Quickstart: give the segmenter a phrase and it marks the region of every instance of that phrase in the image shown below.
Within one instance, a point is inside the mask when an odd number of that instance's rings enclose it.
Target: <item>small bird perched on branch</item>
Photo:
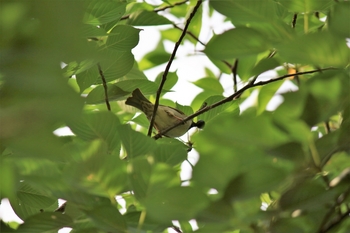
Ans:
[[[173,108],[169,106],[159,105],[157,111],[154,123],[154,128],[160,133],[172,126],[179,123],[187,117],[184,113],[177,109]],[[132,96],[128,98],[125,103],[132,106],[137,108],[143,112],[144,112],[148,120],[151,121],[152,116],[154,108],[154,104],[149,101],[142,93],[138,87],[132,92]],[[204,128],[205,122],[201,120],[197,122],[191,121],[187,121],[171,130],[165,133],[164,136],[171,137],[179,137],[186,133],[191,127]]]

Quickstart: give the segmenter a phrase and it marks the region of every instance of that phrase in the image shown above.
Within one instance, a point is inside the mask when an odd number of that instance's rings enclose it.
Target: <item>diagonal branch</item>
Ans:
[[[202,0],[198,0],[197,3],[193,9],[186,22],[185,26],[181,35],[178,41],[176,42],[172,53],[165,69],[159,86],[157,92],[154,108],[151,120],[150,121],[150,125],[148,131],[148,136],[151,136],[152,130],[154,124],[156,112],[159,105],[159,101],[162,89],[166,80],[169,71],[172,63],[175,57],[177,51],[182,41],[186,34],[186,32],[191,21],[194,16],[199,8],[202,2]]]
[[[193,118],[206,112],[212,109],[224,104],[240,97],[241,94],[245,91],[251,88],[258,86],[262,86],[267,84],[270,83],[282,80],[288,77],[291,77],[297,75],[301,75],[319,72],[322,71],[334,69],[336,69],[332,67],[321,69],[295,73],[284,75],[277,78],[268,80],[267,81],[253,82],[256,80],[250,82],[239,90],[233,94],[211,105],[207,106],[203,108],[191,115],[169,128],[161,132],[154,136],[156,140],[169,131],[189,120],[193,119]]]
[[[106,80],[103,73],[102,69],[99,63],[97,64],[99,72],[99,73],[101,77],[104,89],[105,99],[106,104],[108,111],[111,111],[110,102],[109,104],[108,96],[108,92]]]

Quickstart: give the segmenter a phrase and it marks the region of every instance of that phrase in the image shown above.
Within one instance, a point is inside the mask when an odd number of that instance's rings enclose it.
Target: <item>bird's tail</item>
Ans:
[[[132,92],[132,96],[128,98],[127,99],[125,103],[128,105],[130,105],[137,108],[143,111],[142,102],[146,102],[151,103],[142,93],[139,88],[137,88]]]

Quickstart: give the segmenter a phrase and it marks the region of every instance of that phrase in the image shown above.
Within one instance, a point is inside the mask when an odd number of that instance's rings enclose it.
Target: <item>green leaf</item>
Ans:
[[[191,106],[185,106],[180,104],[176,102],[176,104],[175,108],[179,110],[184,113],[184,114],[188,116],[192,114],[193,114],[193,110]]]
[[[130,93],[137,88],[141,89],[143,94],[145,95],[154,94],[157,92],[158,86],[153,82],[146,79],[132,79],[130,80],[125,80],[117,82],[115,85],[120,88],[124,91],[130,92]]]
[[[182,143],[178,140],[170,138],[162,138],[156,141],[158,145],[154,153],[154,157],[157,162],[160,162],[165,163],[171,166],[173,166],[177,165],[181,163],[187,158],[187,154],[186,149]]]
[[[326,66],[345,67],[350,61],[350,54],[349,49],[346,45],[346,41],[340,38],[334,37],[331,33],[327,32],[318,32],[316,33],[310,33],[296,38],[290,41],[289,40],[276,46],[279,54],[284,61],[292,63],[311,64]]]
[[[270,154],[278,158],[287,159],[285,160],[293,161],[299,164],[300,162],[300,164],[304,161],[305,161],[307,157],[305,155],[301,144],[297,142],[290,142],[283,144],[269,150],[269,154]]]
[[[350,32],[345,22],[349,22],[350,20],[350,3],[345,1],[343,2],[339,2],[335,4],[334,9],[330,11],[328,17],[327,15],[327,20],[329,23],[329,30],[345,38],[350,38]]]
[[[208,199],[205,194],[198,190],[192,187],[174,187],[167,189],[163,189],[153,195],[148,197],[145,201],[145,205],[147,210],[147,214],[149,214],[151,218],[160,222],[168,222],[175,219],[180,220],[189,220],[206,207],[208,203]]]
[[[141,70],[144,70],[152,68],[158,65],[160,65],[168,61],[170,57],[170,55],[167,51],[166,53],[164,46],[162,42],[159,42],[156,48],[151,51],[144,56],[139,63],[139,66]]]
[[[64,175],[66,182],[76,189],[78,189],[90,194],[112,198],[117,194],[125,190],[127,181],[126,170],[126,163],[119,158],[119,151],[111,154],[107,150],[107,145],[101,141],[97,140],[89,143],[89,146],[85,146],[82,151],[78,151],[72,152],[75,160],[65,167]]]
[[[128,125],[120,125],[118,128],[118,132],[120,135],[121,140],[124,147],[129,158],[134,158],[138,156],[145,155],[151,152],[155,149],[156,145],[154,140],[139,132],[132,130],[130,126]]]
[[[134,193],[135,198],[141,201],[147,196],[147,191],[149,187],[149,184],[152,170],[152,166],[151,164],[152,160],[145,157],[140,156],[132,159],[128,167],[128,176],[131,187]]]
[[[109,82],[117,79],[122,77],[128,73],[132,68],[134,64],[134,57],[130,50],[126,50],[122,51],[118,50],[116,51],[113,49],[102,50],[101,55],[103,58],[100,63],[100,66],[104,76],[107,82]],[[102,82],[102,78],[101,80],[100,74],[98,74],[95,79],[96,83],[101,84]],[[94,68],[98,71],[97,67],[92,67]]]
[[[203,5],[200,5],[191,21],[191,22],[188,27],[187,31],[191,32],[195,37],[199,38],[200,33],[201,31],[202,25],[203,9]],[[200,43],[197,40],[191,37],[186,37],[194,44]],[[187,15],[189,15],[193,10],[194,5],[189,8]],[[188,17],[189,16],[185,17],[188,18]]]
[[[240,28],[232,29],[221,34],[213,37],[209,42],[206,47],[204,51],[205,54],[212,57],[216,59],[230,59],[235,58],[244,57],[257,54],[265,51],[269,49],[270,47],[265,37],[257,31],[251,28]]]
[[[86,99],[86,103],[89,104],[100,104],[105,102],[105,90],[103,86],[101,85],[99,85],[91,91],[88,95]],[[125,99],[126,97],[130,92],[123,91],[122,89],[117,86],[113,84],[107,84],[107,91],[108,99],[109,101],[120,100]]]
[[[102,28],[97,27],[89,24],[84,24],[82,28],[82,36],[86,38],[92,38],[108,36],[107,32]]]
[[[226,103],[221,105],[202,114],[197,118],[199,118],[204,121],[207,122],[211,120],[222,113],[226,111],[224,110],[230,109],[232,108],[238,115],[239,113],[239,108],[237,103],[235,102],[228,102]],[[211,105],[220,101],[224,99],[224,97],[219,95],[212,95],[203,102],[207,104],[207,105]]]
[[[178,77],[176,72],[170,72],[167,74],[166,81],[163,87],[164,90],[170,90],[178,81]],[[164,72],[160,72],[162,73],[158,74],[154,82],[159,86],[163,76]]]
[[[2,177],[6,177],[6,179],[0,179],[0,197],[1,199],[6,198],[11,198],[15,196],[16,189],[15,185],[14,185],[17,179],[16,169],[12,160],[9,160],[2,157],[2,154],[0,157],[0,176]]]
[[[236,26],[239,25],[243,25],[248,23],[252,23],[271,22],[277,18],[276,11],[276,3],[270,0],[254,1],[248,0],[211,0],[210,5],[216,10],[231,19],[232,23]]]
[[[21,219],[25,221],[32,216],[42,212],[50,212],[56,210],[58,207],[58,200],[56,199],[50,206],[40,207],[40,203],[44,202],[42,200],[46,201],[50,198],[41,198],[37,196],[33,197],[34,195],[28,198],[29,194],[28,193],[26,197],[24,197],[24,202],[22,202],[20,198],[23,198],[26,194],[24,194],[19,198],[14,197],[10,199],[9,200],[14,211]],[[38,206],[34,207],[32,207],[36,205],[34,204],[39,204]],[[30,205],[27,204],[29,203]]]
[[[118,210],[118,209],[111,205],[106,205],[104,206],[100,206],[91,210],[85,212],[98,228],[110,232],[122,233],[126,231],[127,227],[127,225],[123,217]]]
[[[272,161],[262,152],[267,148],[279,145],[288,141],[289,136],[277,127],[271,120],[269,116],[264,114],[256,117],[248,116],[238,116],[234,113],[222,114],[207,123],[205,128],[201,134],[192,136],[197,146],[196,148],[199,152],[201,157],[193,172],[193,179],[206,187],[222,190],[234,176],[251,169],[257,165],[261,164],[267,160]],[[212,177],[208,180],[206,177]]]
[[[91,60],[86,60],[79,62],[75,61],[69,62],[65,68],[64,66],[64,73],[66,77],[71,77],[71,76],[79,74],[90,69],[91,67],[96,66],[97,62],[93,60],[89,59]]]
[[[32,187],[26,182],[21,182],[18,188],[17,195],[19,202],[27,205],[34,208],[41,209],[48,207],[56,203],[57,199],[50,197],[42,192],[36,190]]]
[[[96,26],[102,25],[110,22],[119,20],[123,15],[125,12],[126,2],[120,1],[107,1],[91,0],[93,1],[89,1],[84,19],[84,23],[89,24]]]
[[[146,129],[148,129],[150,123],[146,116],[144,115],[146,114],[142,114],[138,115],[135,117],[131,119],[131,121],[141,126]]]
[[[129,19],[127,20],[127,24],[131,25],[140,26],[150,26],[157,25],[172,24],[172,22],[166,18],[162,16],[157,14],[156,12],[144,10],[141,10],[131,13]]]
[[[238,61],[238,66],[237,73],[241,80],[245,81],[249,80],[249,78],[253,77],[252,71],[258,62],[258,56],[254,55],[250,56],[249,56],[241,58]]]
[[[263,86],[259,91],[257,113],[260,114],[265,110],[268,104],[275,95],[278,90],[282,85],[285,82],[281,81],[283,82],[277,82],[271,83],[268,85]]]
[[[253,76],[260,75],[260,74],[269,70],[271,70],[281,65],[279,61],[277,59],[273,58],[265,58],[261,60],[254,66],[254,67],[251,72],[252,77]]]
[[[69,227],[73,224],[73,220],[68,216],[61,213],[55,212],[44,212],[32,216],[27,219],[24,224],[20,225],[18,229],[18,231],[25,233],[49,232],[53,231],[57,231],[62,228],[65,227]]]
[[[305,180],[305,181],[286,191],[281,197],[280,201],[280,205],[283,210],[290,209],[292,210],[297,209],[307,210],[312,211],[316,211],[322,208],[327,204],[332,203],[335,197],[334,191],[330,190],[327,191],[320,183],[319,180],[312,181],[310,180]]]
[[[286,171],[280,168],[271,165],[265,164],[260,164],[257,166],[250,169],[255,172],[253,173],[250,171],[240,174],[232,180],[227,187],[225,191],[224,199],[231,201],[244,199],[248,199],[255,196],[256,197],[260,196],[261,193],[268,192],[272,190],[280,185],[285,181],[286,175]]]
[[[110,32],[106,43],[106,47],[109,49],[114,49],[118,51],[118,52],[123,51],[129,51],[137,45],[139,41],[139,32],[142,30],[126,25],[117,25],[117,26],[113,28],[111,32]]]
[[[214,78],[202,78],[192,83],[199,87],[205,90],[205,91],[212,92],[212,94],[217,95],[222,95],[224,91],[224,90],[221,84],[218,79]]]
[[[291,12],[300,12],[309,13],[315,11],[323,11],[331,7],[334,3],[334,1],[330,0],[280,0],[276,1],[278,2],[284,6]]]
[[[79,137],[87,141],[91,141],[97,139],[101,139],[107,142],[109,149],[112,150],[117,147],[120,143],[117,128],[120,124],[119,119],[115,115],[110,112],[96,112],[92,113],[85,113],[80,121],[71,122],[68,124],[71,130]]]
[[[160,191],[158,190],[163,190],[168,189],[172,187],[178,187],[180,184],[180,178],[178,174],[176,169],[167,164],[161,163],[156,163],[152,168],[152,172],[149,181],[149,183],[147,191],[147,198],[155,195]]]

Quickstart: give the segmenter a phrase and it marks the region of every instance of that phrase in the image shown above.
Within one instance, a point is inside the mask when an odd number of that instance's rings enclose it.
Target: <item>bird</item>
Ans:
[[[154,128],[160,133],[172,126],[181,122],[187,117],[183,112],[177,109],[168,106],[162,105],[158,105],[156,116],[154,122]],[[154,104],[147,99],[142,93],[138,87],[132,92],[132,96],[128,97],[125,102],[126,104],[134,107],[142,111],[150,122],[153,114]],[[163,134],[164,136],[169,137],[179,137],[185,134],[191,127],[204,128],[205,123],[202,119],[197,122],[192,121],[194,120],[190,120],[184,122],[173,129]]]

